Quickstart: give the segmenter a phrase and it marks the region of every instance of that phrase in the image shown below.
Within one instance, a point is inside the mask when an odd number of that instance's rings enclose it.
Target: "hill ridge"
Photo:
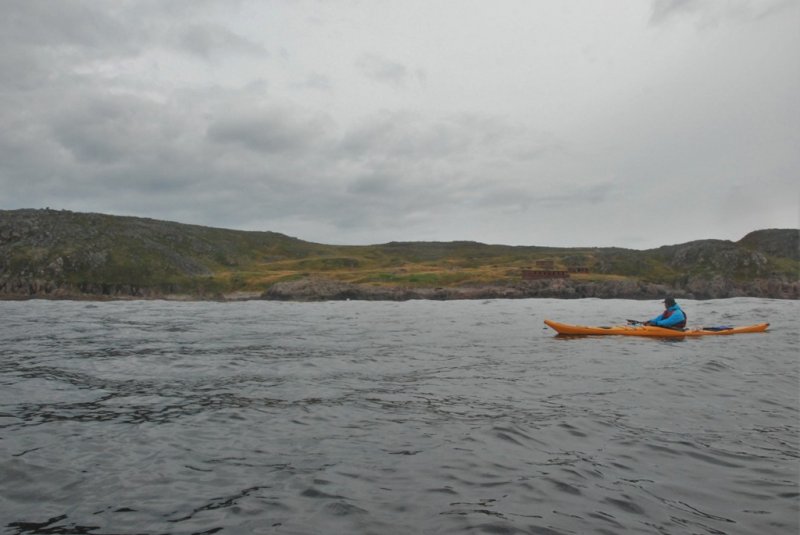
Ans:
[[[467,240],[432,242],[395,241],[377,245],[331,245],[314,243],[271,231],[242,231],[147,218],[54,210],[0,210],[0,298],[163,298],[220,299],[229,298],[306,299],[364,298],[373,299],[512,297],[616,297],[651,298],[667,292],[694,298],[730,297],[741,295],[797,299],[800,268],[800,229],[765,229],[752,231],[738,241],[703,239],[645,250],[610,247],[558,247],[488,244]],[[522,270],[536,270],[548,265],[555,274],[579,267],[589,271],[559,279],[530,281],[521,279]]]

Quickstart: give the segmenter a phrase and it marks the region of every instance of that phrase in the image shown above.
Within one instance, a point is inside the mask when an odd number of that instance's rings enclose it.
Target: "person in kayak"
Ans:
[[[677,304],[674,298],[669,296],[664,299],[665,312],[645,322],[645,325],[657,326],[675,329],[682,329],[686,326],[687,316],[683,310]]]

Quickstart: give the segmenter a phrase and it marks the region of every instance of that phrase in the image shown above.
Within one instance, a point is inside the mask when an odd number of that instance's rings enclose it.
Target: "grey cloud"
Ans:
[[[52,74],[52,70],[48,62],[44,61],[41,55],[32,50],[20,49],[13,46],[2,46],[0,50],[0,88],[12,92],[33,90],[46,83]]]
[[[116,13],[97,3],[77,2],[50,2],[39,0],[29,0],[24,2],[14,2],[12,6],[5,6],[0,21],[0,43],[16,45],[27,45],[41,47],[72,46],[103,52],[110,50],[116,52],[123,48],[131,48],[134,25],[128,23]]]
[[[754,21],[770,16],[786,9],[796,7],[794,0],[729,0],[725,2],[714,0],[653,0],[650,22],[654,25],[665,24],[677,19],[686,18],[695,20],[701,27],[714,26],[726,21]]]
[[[434,118],[405,113],[376,114],[343,133],[325,114],[284,107],[261,108],[263,87],[245,88],[237,92],[211,88],[183,98],[173,95],[164,100],[139,97],[134,88],[120,91],[92,75],[71,76],[71,69],[97,57],[91,47],[102,47],[106,56],[136,54],[135,35],[159,46],[164,26],[145,34],[132,27],[120,35],[120,44],[103,48],[102,40],[114,41],[117,15],[111,12],[99,21],[92,35],[36,36],[44,44],[22,48],[30,55],[8,54],[8,62],[22,73],[27,62],[40,65],[36,75],[15,87],[20,106],[1,108],[6,129],[0,137],[0,153],[10,156],[1,163],[3,190],[15,188],[25,205],[44,203],[75,209],[91,209],[195,221],[192,212],[206,214],[209,223],[235,227],[243,221],[273,221],[283,218],[318,220],[338,228],[409,223],[424,209],[449,210],[484,194],[487,184],[465,197],[458,187],[475,178],[471,164],[485,148],[511,158],[520,131],[500,121],[468,114]],[[248,47],[248,43],[221,27],[201,24],[188,27],[178,40],[167,41],[193,54],[213,58],[215,47]],[[404,66],[371,56],[362,65],[367,75],[393,85],[403,85],[411,73]],[[72,52],[68,63],[59,65],[48,51],[66,43]],[[324,89],[331,80],[319,75],[307,79],[308,84]],[[54,66],[62,71],[50,84],[37,84],[52,74]],[[155,15],[153,6],[139,21]]]
[[[82,98],[57,115],[53,123],[53,132],[56,140],[73,154],[77,160],[88,163],[112,163],[117,160],[135,157],[144,149],[152,147],[159,139],[158,130],[163,120],[155,104],[150,104],[138,98],[127,96],[115,96],[94,94],[89,98]]]
[[[330,78],[325,75],[317,73],[311,73],[300,83],[295,84],[295,87],[302,89],[308,89],[320,91],[329,92],[334,88]]]
[[[12,91],[25,91],[64,80],[73,76],[75,68],[93,60],[136,56],[140,51],[140,46],[148,40],[141,29],[114,10],[104,9],[98,3],[70,2],[48,2],[33,0],[4,6],[3,15],[0,19],[0,88]]]
[[[618,189],[613,183],[597,183],[588,179],[585,184],[575,183],[561,186],[556,193],[548,188],[532,187],[507,187],[502,185],[488,193],[484,204],[500,206],[520,206],[526,208],[546,206],[561,207],[571,207],[601,203],[611,197]]]
[[[383,177],[370,174],[361,176],[352,181],[347,187],[346,192],[356,195],[364,195],[378,197],[385,196],[393,190],[393,185],[396,184],[399,177]]]
[[[203,13],[211,18],[218,18],[237,10],[247,3],[247,0],[171,0],[167,2],[160,0],[128,0],[128,8],[131,13],[141,17],[174,20],[186,20]]]
[[[359,58],[356,64],[359,71],[367,77],[378,82],[388,84],[395,87],[401,87],[405,85],[409,76],[409,71],[407,67],[400,63],[370,54],[365,54]]]
[[[372,117],[351,129],[343,138],[341,148],[345,153],[357,158],[395,158],[436,159],[449,158],[456,154],[462,158],[466,157],[474,150],[481,150],[490,147],[503,152],[508,145],[518,139],[523,133],[519,128],[493,118],[467,114],[453,115],[442,117],[426,117],[410,113],[382,113]]]
[[[280,153],[284,152],[295,153],[310,149],[318,145],[325,136],[330,126],[329,120],[321,115],[304,116],[280,109],[273,109],[264,111],[241,112],[214,120],[209,126],[207,132],[208,139],[215,143],[232,145],[263,153]]]
[[[724,20],[728,48],[695,54],[699,41],[687,41],[687,53],[653,69],[646,83],[659,88],[648,97],[634,95],[620,84],[620,103],[598,99],[609,113],[548,124],[533,109],[569,105],[570,89],[557,101],[533,92],[506,106],[496,106],[497,95],[476,86],[474,100],[443,102],[455,86],[441,85],[438,77],[395,97],[425,75],[408,64],[390,60],[391,50],[379,48],[345,68],[306,46],[305,36],[264,36],[275,56],[285,45],[298,52],[286,61],[267,61],[255,72],[251,66],[268,51],[248,41],[228,0],[158,0],[42,2],[7,2],[0,24],[0,183],[2,207],[45,206],[129,214],[230,227],[277,230],[308,239],[344,242],[428,238],[494,239],[501,242],[530,240],[530,229],[581,227],[581,240],[614,240],[635,216],[646,223],[663,205],[691,210],[685,225],[698,225],[697,215],[721,211],[721,192],[759,182],[760,213],[796,209],[796,198],[786,201],[797,170],[797,71],[783,52],[796,49],[797,39],[786,31],[797,18],[769,16],[790,4],[778,0],[714,2],[701,0],[652,3],[652,24],[669,33],[671,23],[708,24]],[[757,210],[742,196],[727,201],[726,226]],[[233,59],[225,68],[236,80],[221,80],[193,58]],[[362,103],[343,91],[351,83],[376,98]],[[365,50],[365,41],[353,40],[345,49]],[[271,17],[270,9],[254,2],[252,10]],[[347,76],[376,81],[364,88]],[[424,57],[432,69],[444,67],[432,56]],[[769,17],[758,29],[743,22]],[[508,83],[534,83],[512,77]]]
[[[0,21],[0,64],[14,66],[15,57],[21,55],[35,68],[52,72],[68,72],[70,68],[95,59],[107,60],[124,57],[134,57],[154,48],[172,48],[207,59],[231,53],[264,58],[269,54],[264,47],[213,21],[214,9],[232,9],[231,3],[219,2],[119,2],[111,3],[76,1],[64,2],[50,2],[39,0],[26,0],[5,8]],[[22,69],[14,68],[18,74]]]
[[[21,198],[29,199],[26,205],[35,206],[47,199],[50,205],[67,205],[92,199],[108,203],[138,205],[147,210],[146,196],[151,194],[159,196],[180,190],[186,200],[177,200],[176,205],[187,201],[186,188],[188,184],[204,182],[212,172],[200,143],[202,132],[198,134],[193,111],[128,94],[110,94],[101,88],[64,86],[59,88],[44,88],[23,98],[13,97],[23,105],[0,108],[0,114],[6,127],[0,133],[0,186],[5,191],[17,190]]]
[[[396,217],[407,211],[434,206],[443,202],[451,191],[452,185],[435,175],[419,177],[409,177],[403,173],[403,169],[388,167],[371,170],[359,176],[347,185],[345,192],[347,198],[360,200],[361,202],[353,203],[359,210],[366,206],[380,206],[380,212]]]
[[[265,57],[269,55],[264,47],[221,26],[214,24],[194,24],[182,30],[177,40],[178,45],[187,52],[201,57],[205,59],[209,59],[217,55],[233,52],[260,57]]]
[[[665,22],[674,17],[680,16],[682,14],[694,12],[697,8],[698,0],[653,0],[652,6],[651,21],[652,24],[660,24]]]
[[[592,179],[564,184],[553,178],[548,168],[554,159],[565,157],[555,141],[538,133],[492,118],[466,114],[447,117],[427,118],[411,114],[379,114],[345,135],[337,154],[351,162],[351,174],[344,192],[347,206],[351,207],[349,216],[336,218],[331,224],[344,226],[355,217],[389,226],[409,224],[422,214],[479,213],[483,210],[524,210],[545,205],[562,207],[568,203],[587,204],[601,202],[608,194],[608,185],[597,186]]]

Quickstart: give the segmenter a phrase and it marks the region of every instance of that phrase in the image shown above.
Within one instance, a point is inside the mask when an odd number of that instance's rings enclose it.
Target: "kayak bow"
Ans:
[[[573,325],[544,319],[545,324],[552,328],[560,335],[620,335],[635,336],[668,337],[703,336],[712,335],[728,335],[746,333],[764,332],[769,327],[769,323],[763,323],[746,326],[734,327],[699,327],[681,330],[640,324],[634,325],[602,326],[593,326]]]

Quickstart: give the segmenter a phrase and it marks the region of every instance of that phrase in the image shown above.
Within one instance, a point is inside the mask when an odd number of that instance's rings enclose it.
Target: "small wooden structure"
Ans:
[[[566,278],[570,278],[569,272],[564,270],[538,270],[522,269],[522,276],[523,280],[532,280],[549,279]]]

